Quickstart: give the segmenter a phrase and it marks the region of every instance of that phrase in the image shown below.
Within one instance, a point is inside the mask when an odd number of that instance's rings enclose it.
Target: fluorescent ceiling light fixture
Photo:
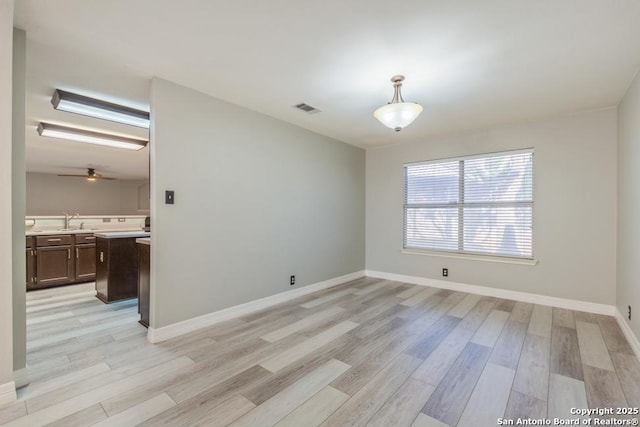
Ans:
[[[390,78],[394,85],[394,95],[392,100],[387,104],[377,109],[374,113],[374,117],[380,121],[385,126],[398,131],[412,123],[423,110],[423,107],[419,104],[411,102],[405,102],[401,94],[401,86],[405,76],[397,75]]]
[[[43,136],[63,139],[99,145],[132,150],[139,150],[143,148],[147,145],[148,141],[133,138],[125,137],[82,129],[45,123],[40,123],[37,129],[39,135]]]
[[[51,99],[54,109],[83,115],[87,116],[126,124],[149,129],[150,114],[148,112],[101,100],[57,89]]]

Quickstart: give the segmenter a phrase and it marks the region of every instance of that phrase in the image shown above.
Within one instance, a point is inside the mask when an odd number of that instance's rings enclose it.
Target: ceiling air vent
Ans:
[[[293,106],[296,108],[309,114],[313,114],[322,111],[312,106],[305,103],[300,103]]]

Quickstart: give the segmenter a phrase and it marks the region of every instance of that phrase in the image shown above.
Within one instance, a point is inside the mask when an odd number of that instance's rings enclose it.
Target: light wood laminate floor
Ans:
[[[0,410],[0,423],[12,426],[159,425],[192,426],[469,426],[480,427],[497,425],[497,418],[574,418],[569,408],[640,407],[640,365],[613,318],[604,316],[369,278],[364,278],[155,345],[146,342],[146,329],[138,324],[136,300],[106,305],[96,299],[91,284],[32,292],[27,295],[29,386],[18,390],[19,401]]]

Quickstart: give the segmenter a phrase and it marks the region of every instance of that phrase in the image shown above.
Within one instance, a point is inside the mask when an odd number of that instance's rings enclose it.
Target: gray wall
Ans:
[[[297,288],[364,269],[364,178],[365,154],[363,150],[313,133],[258,113],[222,101],[161,79],[152,81],[151,111],[152,115],[151,147],[152,216],[153,220],[151,326],[156,328],[292,289],[289,284],[289,275],[296,274]],[[175,190],[175,205],[164,205],[164,190]]]
[[[147,214],[149,207],[148,180],[98,180],[94,182],[90,182],[85,179],[69,177],[61,177],[53,174],[27,173],[26,182],[26,214],[31,216],[44,215],[59,215],[63,212],[73,213],[78,212],[83,215],[134,215]]]
[[[421,144],[392,146],[367,150],[366,197],[366,266],[370,270],[440,279],[442,267],[448,267],[450,281],[613,305],[615,301],[616,267],[616,110],[608,109],[603,111],[426,141]],[[533,266],[401,253],[403,238],[403,163],[515,149],[534,147],[534,255],[540,262]]]
[[[626,319],[628,305],[632,305],[635,315],[629,323],[636,336],[640,337],[640,302],[640,158],[640,74],[638,74],[618,107],[618,223],[617,246],[617,307]]]
[[[13,0],[0,0],[0,93],[5,95],[0,97],[0,237],[0,292],[0,391],[5,386],[13,382],[13,348],[12,327],[13,323],[12,304],[12,259],[13,241],[8,237],[12,235],[12,191],[11,184],[12,164],[12,84]],[[0,400],[7,397],[0,394]]]
[[[22,30],[14,29],[13,75],[13,114],[12,139],[13,143],[12,158],[12,201],[13,215],[12,219],[13,247],[13,329],[14,371],[26,368],[26,295],[24,273],[26,269],[24,234],[25,198],[25,85],[26,63],[26,33]],[[26,385],[21,382],[15,386]]]

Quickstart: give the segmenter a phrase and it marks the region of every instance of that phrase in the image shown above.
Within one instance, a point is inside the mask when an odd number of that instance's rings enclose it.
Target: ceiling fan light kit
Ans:
[[[101,175],[97,174],[96,173],[94,168],[88,168],[87,175],[87,181],[91,182],[95,182],[98,178],[103,179],[112,179],[110,178],[103,178]]]
[[[69,140],[124,149],[135,150],[139,150],[143,148],[147,145],[148,141],[144,140],[120,136],[106,133],[91,131],[83,129],[57,125],[41,122],[38,126],[37,130],[40,136],[44,136]]]
[[[114,180],[117,178],[104,177],[103,175],[96,173],[95,168],[87,168],[87,174],[85,175],[69,174],[58,174],[58,176],[67,177],[73,177],[86,178],[86,180],[90,182],[94,182],[99,179],[104,180]]]
[[[74,113],[91,117],[149,129],[150,116],[149,112],[85,96],[57,89],[56,89],[51,100],[54,109],[67,112]]]
[[[386,127],[393,129],[397,132],[411,124],[423,110],[423,107],[419,104],[411,102],[405,102],[401,93],[402,82],[404,81],[405,77],[401,75],[396,75],[391,78],[394,88],[394,95],[391,101],[385,105],[375,110],[374,117],[380,121]]]

